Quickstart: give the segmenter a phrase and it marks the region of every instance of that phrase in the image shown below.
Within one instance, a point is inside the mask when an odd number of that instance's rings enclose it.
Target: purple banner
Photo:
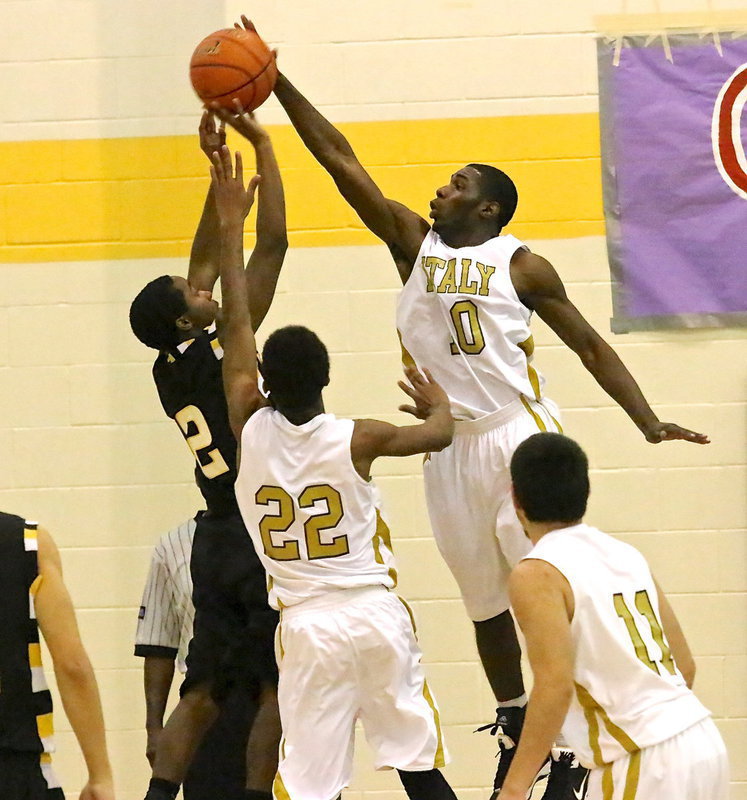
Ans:
[[[747,326],[747,164],[742,114],[747,95],[747,39],[726,32],[703,37],[693,33],[654,38],[634,37],[598,40],[604,196],[608,248],[613,280],[613,332],[663,328]]]

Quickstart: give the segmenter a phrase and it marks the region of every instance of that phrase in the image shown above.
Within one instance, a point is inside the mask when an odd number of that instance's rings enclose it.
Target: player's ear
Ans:
[[[182,315],[176,319],[175,324],[178,330],[182,331],[186,331],[190,330],[193,326],[192,322],[189,318],[184,315]]]
[[[500,204],[494,200],[484,201],[484,202],[480,211],[481,216],[487,219],[497,219],[500,212]]]

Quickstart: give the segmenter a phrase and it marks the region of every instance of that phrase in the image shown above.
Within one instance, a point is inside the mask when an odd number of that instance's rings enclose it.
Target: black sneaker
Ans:
[[[520,736],[524,721],[526,707],[499,707],[496,711],[497,715],[495,722],[478,728],[475,732],[489,730],[490,734],[497,737],[499,750],[498,755],[498,763],[493,786],[494,790],[490,800],[495,800],[499,791],[502,786],[514,755]]]
[[[553,748],[551,759],[551,766],[547,785],[542,800],[581,800],[585,798],[588,785],[588,778],[589,770],[580,765],[573,752],[565,749]]]

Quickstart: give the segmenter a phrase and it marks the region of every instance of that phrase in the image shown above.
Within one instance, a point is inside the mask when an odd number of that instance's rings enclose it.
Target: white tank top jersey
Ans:
[[[709,712],[689,689],[674,662],[660,620],[657,591],[647,562],[636,549],[584,523],[544,535],[525,558],[545,560],[559,570],[567,580],[573,592],[575,609],[571,630],[575,654],[574,678],[575,694],[563,728],[563,735],[585,767],[602,766],[627,754],[668,739],[709,716]]]
[[[529,325],[531,312],[519,299],[510,277],[510,261],[516,251],[527,247],[512,235],[499,235],[476,247],[450,248],[432,229],[424,239],[412,271],[399,296],[397,311],[397,326],[402,346],[404,364],[428,368],[449,395],[455,420],[477,419],[499,410],[522,396],[541,401],[544,379],[531,365],[534,344]]]
[[[241,514],[268,576],[268,591],[270,606],[281,609],[334,590],[377,585],[395,588],[396,575],[388,528],[382,516],[378,491],[374,483],[365,481],[354,468],[350,448],[355,421],[323,413],[304,424],[295,426],[275,409],[262,408],[249,418],[242,432],[239,471],[235,489]]]

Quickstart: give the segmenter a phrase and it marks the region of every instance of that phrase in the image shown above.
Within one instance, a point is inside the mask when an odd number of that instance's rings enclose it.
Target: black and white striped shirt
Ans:
[[[192,545],[196,524],[194,519],[190,519],[163,535],[154,549],[149,574],[143,594],[138,620],[135,643],[135,656],[154,656],[176,658],[179,671],[186,672],[185,660],[193,629],[194,612],[190,566]]]

